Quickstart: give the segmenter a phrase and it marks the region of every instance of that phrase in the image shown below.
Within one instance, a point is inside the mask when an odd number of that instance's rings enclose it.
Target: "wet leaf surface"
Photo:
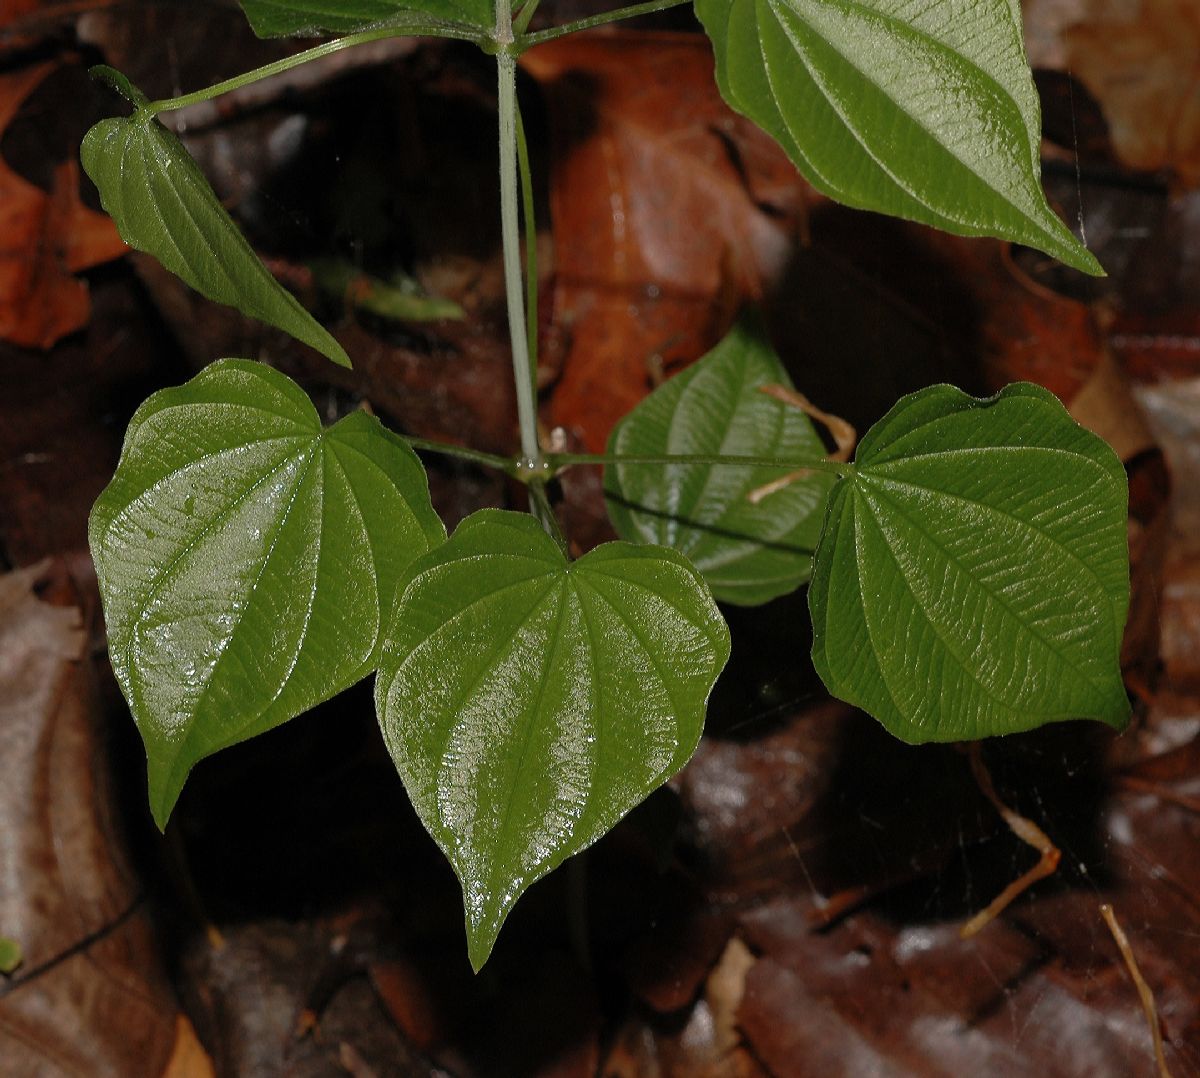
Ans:
[[[833,477],[827,474],[791,475],[781,468],[696,465],[674,468],[631,464],[607,469],[606,494],[609,515],[621,538],[680,549],[700,570],[719,601],[755,606],[792,591],[808,580]],[[608,452],[619,455],[720,454],[791,461],[822,460],[826,449],[805,413],[762,392],[765,387],[791,388],[788,375],[773,352],[757,317],[745,317],[713,351],[659,388],[617,424],[609,441]],[[762,503],[754,499],[755,492],[783,477],[791,479]]]
[[[345,367],[352,365],[344,350],[270,274],[219,202],[207,180],[178,139],[142,107],[147,103],[141,92],[131,88],[126,78],[110,69],[108,78],[123,85],[134,100],[135,115],[103,120],[89,131],[81,146],[82,165],[99,190],[102,202],[128,244],[157,258],[171,272],[210,299],[236,307],[246,315],[283,330]]]
[[[956,928],[1031,864],[1035,855],[1007,832],[952,748],[903,748],[866,717],[828,700],[779,627],[801,622],[804,595],[730,613],[735,645],[693,764],[588,852],[573,879],[559,872],[529,890],[479,979],[463,960],[458,885],[403,795],[374,723],[367,685],[197,768],[178,810],[179,867],[166,872],[142,804],[140,747],[110,680],[90,724],[112,751],[117,803],[133,807],[132,886],[148,888],[156,942],[142,946],[133,915],[110,949],[58,966],[71,977],[30,981],[75,999],[104,1000],[95,983],[164,985],[157,947],[219,1073],[689,1076],[838,1075],[850,1060],[876,1062],[881,1073],[1142,1074],[1154,1069],[1138,998],[1096,907],[1112,902],[1158,1001],[1173,1075],[1198,1075],[1200,677],[1194,491],[1200,231],[1194,201],[1120,170],[1101,133],[1084,136],[1085,90],[1060,84],[1047,169],[1053,199],[1073,216],[1081,194],[1090,237],[1113,276],[1087,286],[999,243],[970,243],[811,202],[802,238],[793,175],[758,162],[744,183],[788,245],[761,280],[772,340],[798,389],[866,429],[902,394],[944,380],[981,395],[1023,378],[1084,402],[1107,345],[1150,407],[1154,439],[1168,451],[1178,510],[1167,530],[1164,459],[1129,422],[1127,397],[1106,408],[1127,444],[1135,611],[1124,657],[1136,719],[1121,739],[1081,725],[1002,740],[985,751],[1000,794],[1045,829],[1063,850],[1063,866],[968,944]],[[306,382],[329,423],[366,397],[409,430],[511,449],[513,428],[490,223],[491,72],[464,53],[432,51],[399,61],[387,75],[368,67],[188,136],[215,182],[263,244],[272,205],[316,238],[262,246],[288,282],[335,235],[319,162],[336,157],[398,177],[411,212],[369,256],[363,271],[388,278],[387,244],[428,293],[452,298],[468,313],[464,323],[385,329],[364,319],[340,332],[359,369],[347,375],[232,316],[202,317],[182,287],[123,262],[89,275],[96,315],[87,329],[44,353],[0,345],[0,558],[20,566],[63,551],[95,608],[83,549],[87,511],[114,466],[125,422],[145,395],[219,355],[264,348]],[[601,412],[639,399],[654,385],[657,351],[671,371],[703,353],[733,319],[737,259],[695,256],[690,221],[716,218],[701,198],[670,237],[706,276],[696,298],[655,331],[640,293],[614,290],[609,318],[574,332],[557,297],[542,307],[547,376],[605,331],[591,385]],[[263,62],[233,30],[236,9],[137,5],[103,13],[110,27],[93,45],[109,62],[157,64],[145,34],[160,29],[182,66],[139,78],[157,94],[212,81],[225,61]],[[134,1078],[189,1056],[170,1006],[40,1010],[47,1036]],[[614,218],[587,117],[573,136],[565,112],[542,122],[533,93],[525,96],[537,170],[554,167],[553,192],[580,154],[593,226],[553,222],[562,254],[566,227],[611,238]],[[520,496],[489,476],[438,465],[432,495],[449,522]],[[581,469],[565,477],[581,544],[603,536],[599,474]],[[698,62],[649,110],[706,116],[706,73]],[[354,120],[368,89],[385,91],[416,157],[398,160],[379,120]],[[564,370],[561,383],[547,382],[546,418],[588,432],[589,412]],[[12,133],[4,159],[48,190],[64,146],[36,161]],[[314,194],[290,203],[277,171],[299,144]],[[93,762],[54,789],[59,813],[109,772]],[[2,843],[33,825],[25,801],[11,814],[0,783]],[[0,726],[0,738],[37,738],[36,708]],[[448,186],[466,210],[437,216]],[[131,1061],[125,1052],[151,1035],[158,1047]],[[20,939],[29,955],[27,933],[0,919],[0,935]],[[219,164],[223,153],[253,163],[237,174]],[[654,86],[644,58],[631,75]],[[665,190],[688,190],[668,168]]]
[[[609,543],[570,563],[531,515],[485,511],[466,519],[447,542],[413,564],[398,584],[396,608],[386,632],[377,679],[376,700],[381,730],[414,806],[462,882],[470,961],[477,972],[486,962],[502,925],[522,892],[545,874],[594,843],[687,762],[699,741],[707,699],[730,653],[727,629],[697,569],[667,547]]]
[[[966,12],[946,3],[914,8],[892,0],[877,0],[861,7],[830,6],[805,0],[697,0],[696,12],[715,48],[717,81],[726,102],[770,133],[817,188],[845,205],[890,213],[965,235],[993,235],[1031,245],[1084,272],[1101,274],[1100,265],[1053,213],[1040,186],[1040,111],[1021,41],[1019,9],[1007,0],[981,0]]]
[[[403,568],[444,540],[444,529],[430,503],[425,475],[412,449],[372,417],[357,411],[325,429],[308,397],[294,382],[267,366],[230,358],[212,364],[185,385],[161,391],[146,401],[131,420],[115,475],[98,499],[89,520],[89,542],[103,599],[112,665],[146,745],[151,809],[163,829],[193,765],[213,752],[277,726],[361,679],[375,664]]]

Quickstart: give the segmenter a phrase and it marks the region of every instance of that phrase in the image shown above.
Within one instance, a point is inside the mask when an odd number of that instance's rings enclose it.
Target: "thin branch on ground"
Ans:
[[[967,939],[974,936],[1006,909],[1014,900],[1035,883],[1056,872],[1062,853],[1038,826],[1006,805],[997,795],[989,772],[983,762],[980,743],[970,743],[967,751],[973,775],[980,789],[1014,834],[1041,854],[1039,861],[1029,870],[1007,886],[986,908],[973,916],[960,928],[960,938]]]
[[[1116,918],[1115,912],[1110,904],[1105,903],[1100,906],[1100,911],[1115,941],[1139,995],[1143,1011],[1151,1033],[1154,1053],[1160,1078],[1173,1078],[1167,1065],[1160,1023],[1152,991],[1142,975],[1128,939]]]

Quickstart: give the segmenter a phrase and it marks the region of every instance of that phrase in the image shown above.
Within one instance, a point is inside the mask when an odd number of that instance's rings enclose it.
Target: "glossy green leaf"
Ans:
[[[1100,266],[1049,208],[1040,185],[1040,108],[1023,48],[1018,0],[695,0],[696,11],[715,47],[718,83],[726,101],[773,136],[815,187],[847,205],[889,213],[969,236],[992,235],[1035,247],[1086,273],[1101,274]]]
[[[344,34],[369,28],[393,26],[419,33],[431,23],[485,31],[495,29],[494,0],[239,0],[255,32],[262,37],[323,33]]]
[[[302,389],[273,369],[249,361],[223,359],[182,386],[156,393],[135,413],[115,475],[92,510],[89,535],[106,616],[112,665],[147,747],[151,809],[163,827],[194,763],[220,749],[272,728],[357,681],[372,669],[401,573],[410,561],[441,543],[445,533],[431,506],[423,468],[409,447],[364,412],[354,413],[325,430]]]
[[[89,130],[80,150],[84,168],[98,188],[104,209],[112,216],[123,239],[133,247],[156,257],[164,266],[202,294],[282,330],[345,367],[351,364],[343,348],[269,272],[218,200],[204,176],[177,138],[141,108],[130,117],[105,119]]]
[[[7,975],[16,971],[23,961],[23,950],[18,942],[0,935],[0,974]]]
[[[894,735],[908,742],[965,740],[1025,730],[1056,720],[1093,717],[1120,729],[1130,715],[1118,661],[1128,602],[1127,485],[1124,470],[1110,446],[1075,423],[1057,399],[1045,390],[1022,382],[985,401],[948,386],[936,386],[904,398],[862,439],[854,475],[836,484],[816,558],[810,595],[816,667],[831,692],[875,715]]]
[[[453,865],[463,887],[470,961],[477,970],[486,961],[505,917],[525,889],[568,857],[594,842],[688,760],[700,737],[707,697],[730,652],[727,629],[699,573],[676,551],[618,543],[605,544],[571,564],[528,515],[485,510],[465,520],[448,542],[409,568],[380,664],[375,696],[385,740],[421,819]]]
[[[609,515],[622,539],[668,546],[683,552],[701,571],[718,599],[747,606],[790,592],[809,579],[832,477],[816,472],[755,505],[747,499],[750,492],[786,473],[790,469],[701,465],[650,466],[631,464],[606,468],[605,485]],[[806,414],[761,393],[759,387],[774,383],[791,387],[791,381],[758,323],[744,319],[711,353],[655,390],[616,425],[608,442],[608,453],[626,455],[730,455],[798,461],[824,458],[826,450]]]

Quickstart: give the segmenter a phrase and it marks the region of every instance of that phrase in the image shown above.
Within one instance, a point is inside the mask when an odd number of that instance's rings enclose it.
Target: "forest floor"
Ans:
[[[735,645],[694,760],[596,846],[529,891],[479,977],[467,965],[458,884],[414,814],[377,732],[369,684],[198,766],[163,837],[145,810],[144,754],[110,671],[86,536],[87,512],[114,469],[125,425],[141,399],[223,355],[263,358],[300,380],[330,420],[365,403],[398,430],[508,454],[517,447],[498,246],[493,68],[465,45],[389,42],[169,118],[275,274],[321,316],[356,361],[351,373],[189,291],[149,259],[126,253],[76,161],[83,132],[121,105],[85,72],[106,61],[155,98],[199,88],[297,47],[254,40],[234,4],[156,0],[8,0],[0,14],[0,934],[21,945],[22,962],[0,980],[0,1073],[117,1076],[404,1075],[773,1078],[880,1075],[1119,1076],[1155,1074],[1154,1046],[1139,991],[1102,911],[1110,906],[1156,1006],[1169,1074],[1200,1075],[1200,196],[1200,6],[1179,0],[1116,6],[1096,0],[1025,0],[1027,39],[1044,109],[1044,179],[1053,204],[1084,234],[1110,275],[1095,281],[993,240],[965,240],[838,207],[814,193],[767,138],[720,103],[708,44],[685,13],[548,45],[525,55],[520,86],[537,182],[542,414],[547,436],[563,446],[601,450],[613,422],[658,383],[712,347],[745,304],[760,305],[794,382],[811,400],[866,430],[901,394],[943,380],[980,394],[1021,378],[1045,384],[1118,450],[1130,474],[1134,601],[1122,659],[1136,717],[1126,734],[1074,722],[982,745],[909,748],[823,691],[809,661],[804,594],[729,614]],[[429,459],[434,502],[449,527],[482,505],[520,506],[522,489],[476,468]],[[578,552],[610,536],[596,472],[580,468],[561,481],[556,508]],[[967,940],[961,927],[1040,860],[1004,821],[1003,807],[1035,823],[1062,856],[1055,869]],[[538,17],[559,21],[594,9],[579,0],[546,2]]]

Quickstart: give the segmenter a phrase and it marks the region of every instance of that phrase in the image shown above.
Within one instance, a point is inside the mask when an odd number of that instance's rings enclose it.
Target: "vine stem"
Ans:
[[[522,36],[518,43],[518,48],[522,51],[537,45],[577,32],[610,23],[689,4],[693,0],[648,0],[648,1],[581,19]]]
[[[499,170],[503,258],[510,342],[524,467],[535,475],[544,469],[537,428],[537,398],[527,335],[520,247],[519,214],[516,89],[516,56],[511,16],[511,0],[496,0],[496,24],[499,131]]]
[[[449,443],[409,436],[398,435],[409,447],[418,450],[433,452],[489,467],[498,470],[515,478],[519,477],[518,462],[514,459]]]
[[[558,546],[562,553],[569,558],[569,550],[568,543],[547,494],[544,479],[534,477],[527,482],[531,512]]]
[[[535,388],[537,381],[538,351],[538,260],[534,194],[528,148],[519,102],[516,109],[517,153],[526,248],[525,285],[526,289],[525,300],[526,334],[531,375]],[[530,0],[530,4],[536,4],[537,0]]]
[[[527,28],[540,3],[540,0],[528,0],[521,7],[513,22],[514,28],[517,35],[523,35]]]
[[[434,21],[424,20],[410,25],[397,25],[365,31],[335,39],[215,84],[207,88],[177,97],[150,102],[144,106],[144,112],[150,115],[183,108],[206,101],[349,48],[399,36],[438,36],[470,41],[483,45],[486,41],[485,35]]]
[[[573,33],[609,23],[680,6],[693,0],[650,0],[529,34],[523,33],[540,0],[528,0],[521,12],[515,34],[510,0],[496,0],[497,21],[494,41],[485,33],[464,25],[416,16],[410,21],[393,20],[390,24],[335,39],[185,95],[146,103],[143,107],[145,114],[155,115],[201,103],[251,84],[280,74],[348,48],[390,38],[405,36],[433,36],[473,42],[489,53],[498,45],[498,56],[508,53],[515,62],[515,55],[533,46]]]
[[[688,454],[684,455],[656,454],[586,454],[562,453],[546,455],[545,462],[552,474],[574,465],[672,465],[676,466],[697,465],[760,468],[778,468],[784,470],[805,469],[832,473],[845,478],[855,471],[853,463],[818,458],[807,460],[783,460],[775,458],[711,454]]]
[[[581,465],[623,466],[630,465],[676,466],[701,465],[723,467],[771,468],[786,471],[804,469],[848,476],[855,470],[853,464],[824,458],[804,460],[714,454],[708,455],[543,454],[542,465],[534,470],[523,458],[503,456],[446,442],[401,435],[402,440],[413,449],[441,454],[498,470],[530,486],[544,486],[547,480],[566,468]]]

